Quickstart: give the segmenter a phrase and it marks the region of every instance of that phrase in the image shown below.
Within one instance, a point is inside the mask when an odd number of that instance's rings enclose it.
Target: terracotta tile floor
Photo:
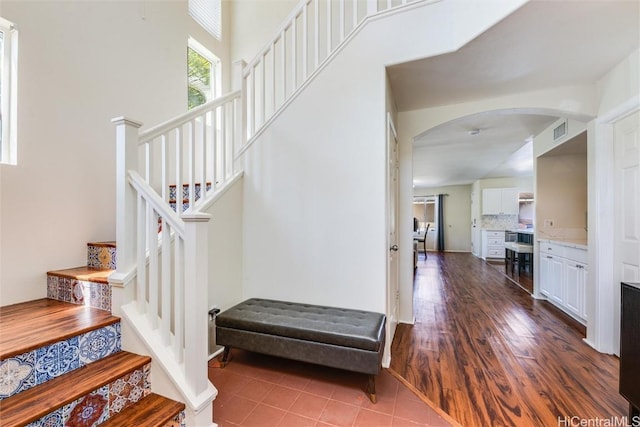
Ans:
[[[366,375],[257,354],[234,349],[231,354],[231,360],[224,369],[220,369],[215,359],[209,362],[209,378],[219,392],[214,404],[214,421],[220,426],[290,426],[294,427],[315,426],[401,426],[405,427],[426,426],[448,426],[452,425],[385,369],[376,379],[377,403],[373,405],[365,393],[367,379]]]

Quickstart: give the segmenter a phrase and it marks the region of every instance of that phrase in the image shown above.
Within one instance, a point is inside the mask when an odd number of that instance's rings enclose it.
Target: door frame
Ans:
[[[387,257],[386,312],[387,319],[386,336],[386,347],[383,358],[383,366],[389,366],[391,359],[391,346],[400,315],[400,293],[399,254],[397,250],[391,250],[392,246],[398,247],[398,229],[400,178],[399,145],[397,132],[390,113],[387,113],[386,134],[386,183],[387,207],[386,212],[387,232],[386,241]],[[391,168],[395,168],[395,180],[391,178]],[[391,159],[393,152],[395,159]]]
[[[587,280],[587,314],[588,318],[586,342],[600,352],[611,354],[619,354],[619,349],[616,344],[619,338],[613,336],[619,329],[619,302],[616,298],[616,290],[619,286],[615,263],[615,238],[613,230],[617,228],[614,201],[615,188],[614,139],[614,124],[625,117],[640,110],[640,95],[636,95],[588,124],[588,182],[593,183],[589,185],[588,217],[588,264],[589,272]]]

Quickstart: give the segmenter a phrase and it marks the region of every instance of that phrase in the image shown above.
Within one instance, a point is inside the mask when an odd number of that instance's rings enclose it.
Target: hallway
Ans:
[[[533,300],[528,294],[483,260],[466,253],[430,253],[427,260],[419,259],[414,285],[415,325],[399,324],[393,344],[391,368],[419,390],[432,402],[466,427],[483,426],[556,426],[572,417],[583,419],[624,417],[628,409],[626,402],[618,393],[618,358],[598,353],[582,341],[584,336],[579,327],[564,318],[546,302]]]

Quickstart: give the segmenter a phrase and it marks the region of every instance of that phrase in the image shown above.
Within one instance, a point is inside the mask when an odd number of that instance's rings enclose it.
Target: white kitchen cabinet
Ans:
[[[519,213],[518,192],[517,188],[487,188],[482,190],[482,215],[516,215]]]
[[[550,278],[550,271],[551,259],[552,257],[541,253],[539,259],[539,275],[540,293],[547,298],[551,298],[551,292],[552,294],[551,286],[553,282]]]
[[[577,316],[584,318],[586,313],[586,284],[587,270],[585,264],[568,259],[565,260],[564,275],[564,279],[566,290],[566,296],[565,305],[567,309]]]
[[[557,306],[578,320],[584,323],[586,319],[587,263],[586,265],[587,254],[585,249],[564,246],[558,243],[540,242],[539,277],[540,293]]]
[[[549,299],[559,304],[563,304],[565,298],[562,284],[563,276],[563,259],[546,253],[541,253],[539,262],[540,286],[540,292]]]
[[[481,256],[483,259],[492,258],[499,258],[503,259],[505,256],[505,232],[502,230],[481,230],[482,250]]]
[[[552,284],[551,289],[551,299],[558,304],[563,305],[565,304],[566,294],[566,288],[564,280],[564,259],[553,256],[550,258],[549,271],[549,278]]]
[[[582,297],[582,301],[580,317],[587,321],[587,301],[586,303],[587,297],[586,298],[587,291],[587,287],[588,269],[586,264],[584,264],[584,267],[581,272],[582,290],[583,288]]]

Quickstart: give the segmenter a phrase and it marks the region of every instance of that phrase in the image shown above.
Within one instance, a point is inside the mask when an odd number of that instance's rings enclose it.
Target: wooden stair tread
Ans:
[[[48,275],[91,282],[107,284],[108,282],[108,278],[114,270],[108,269],[99,269],[86,266],[72,268],[52,271],[47,272]]]
[[[118,322],[119,318],[104,310],[45,298],[7,306],[0,307],[0,360],[21,354],[49,344]]]
[[[128,427],[132,426],[141,427],[160,427],[174,419],[179,413],[185,409],[185,405],[181,403],[157,394],[152,393],[134,404],[126,408],[100,425],[107,427]]]
[[[115,248],[116,246],[116,242],[114,241],[105,241],[101,242],[93,242],[87,243],[87,246],[102,247],[111,247]]]
[[[121,351],[41,384],[5,399],[0,402],[0,408],[2,415],[2,427],[22,426],[37,420],[47,414],[86,395],[92,391],[112,382],[121,377],[151,362],[151,357],[137,355],[127,352]]]

